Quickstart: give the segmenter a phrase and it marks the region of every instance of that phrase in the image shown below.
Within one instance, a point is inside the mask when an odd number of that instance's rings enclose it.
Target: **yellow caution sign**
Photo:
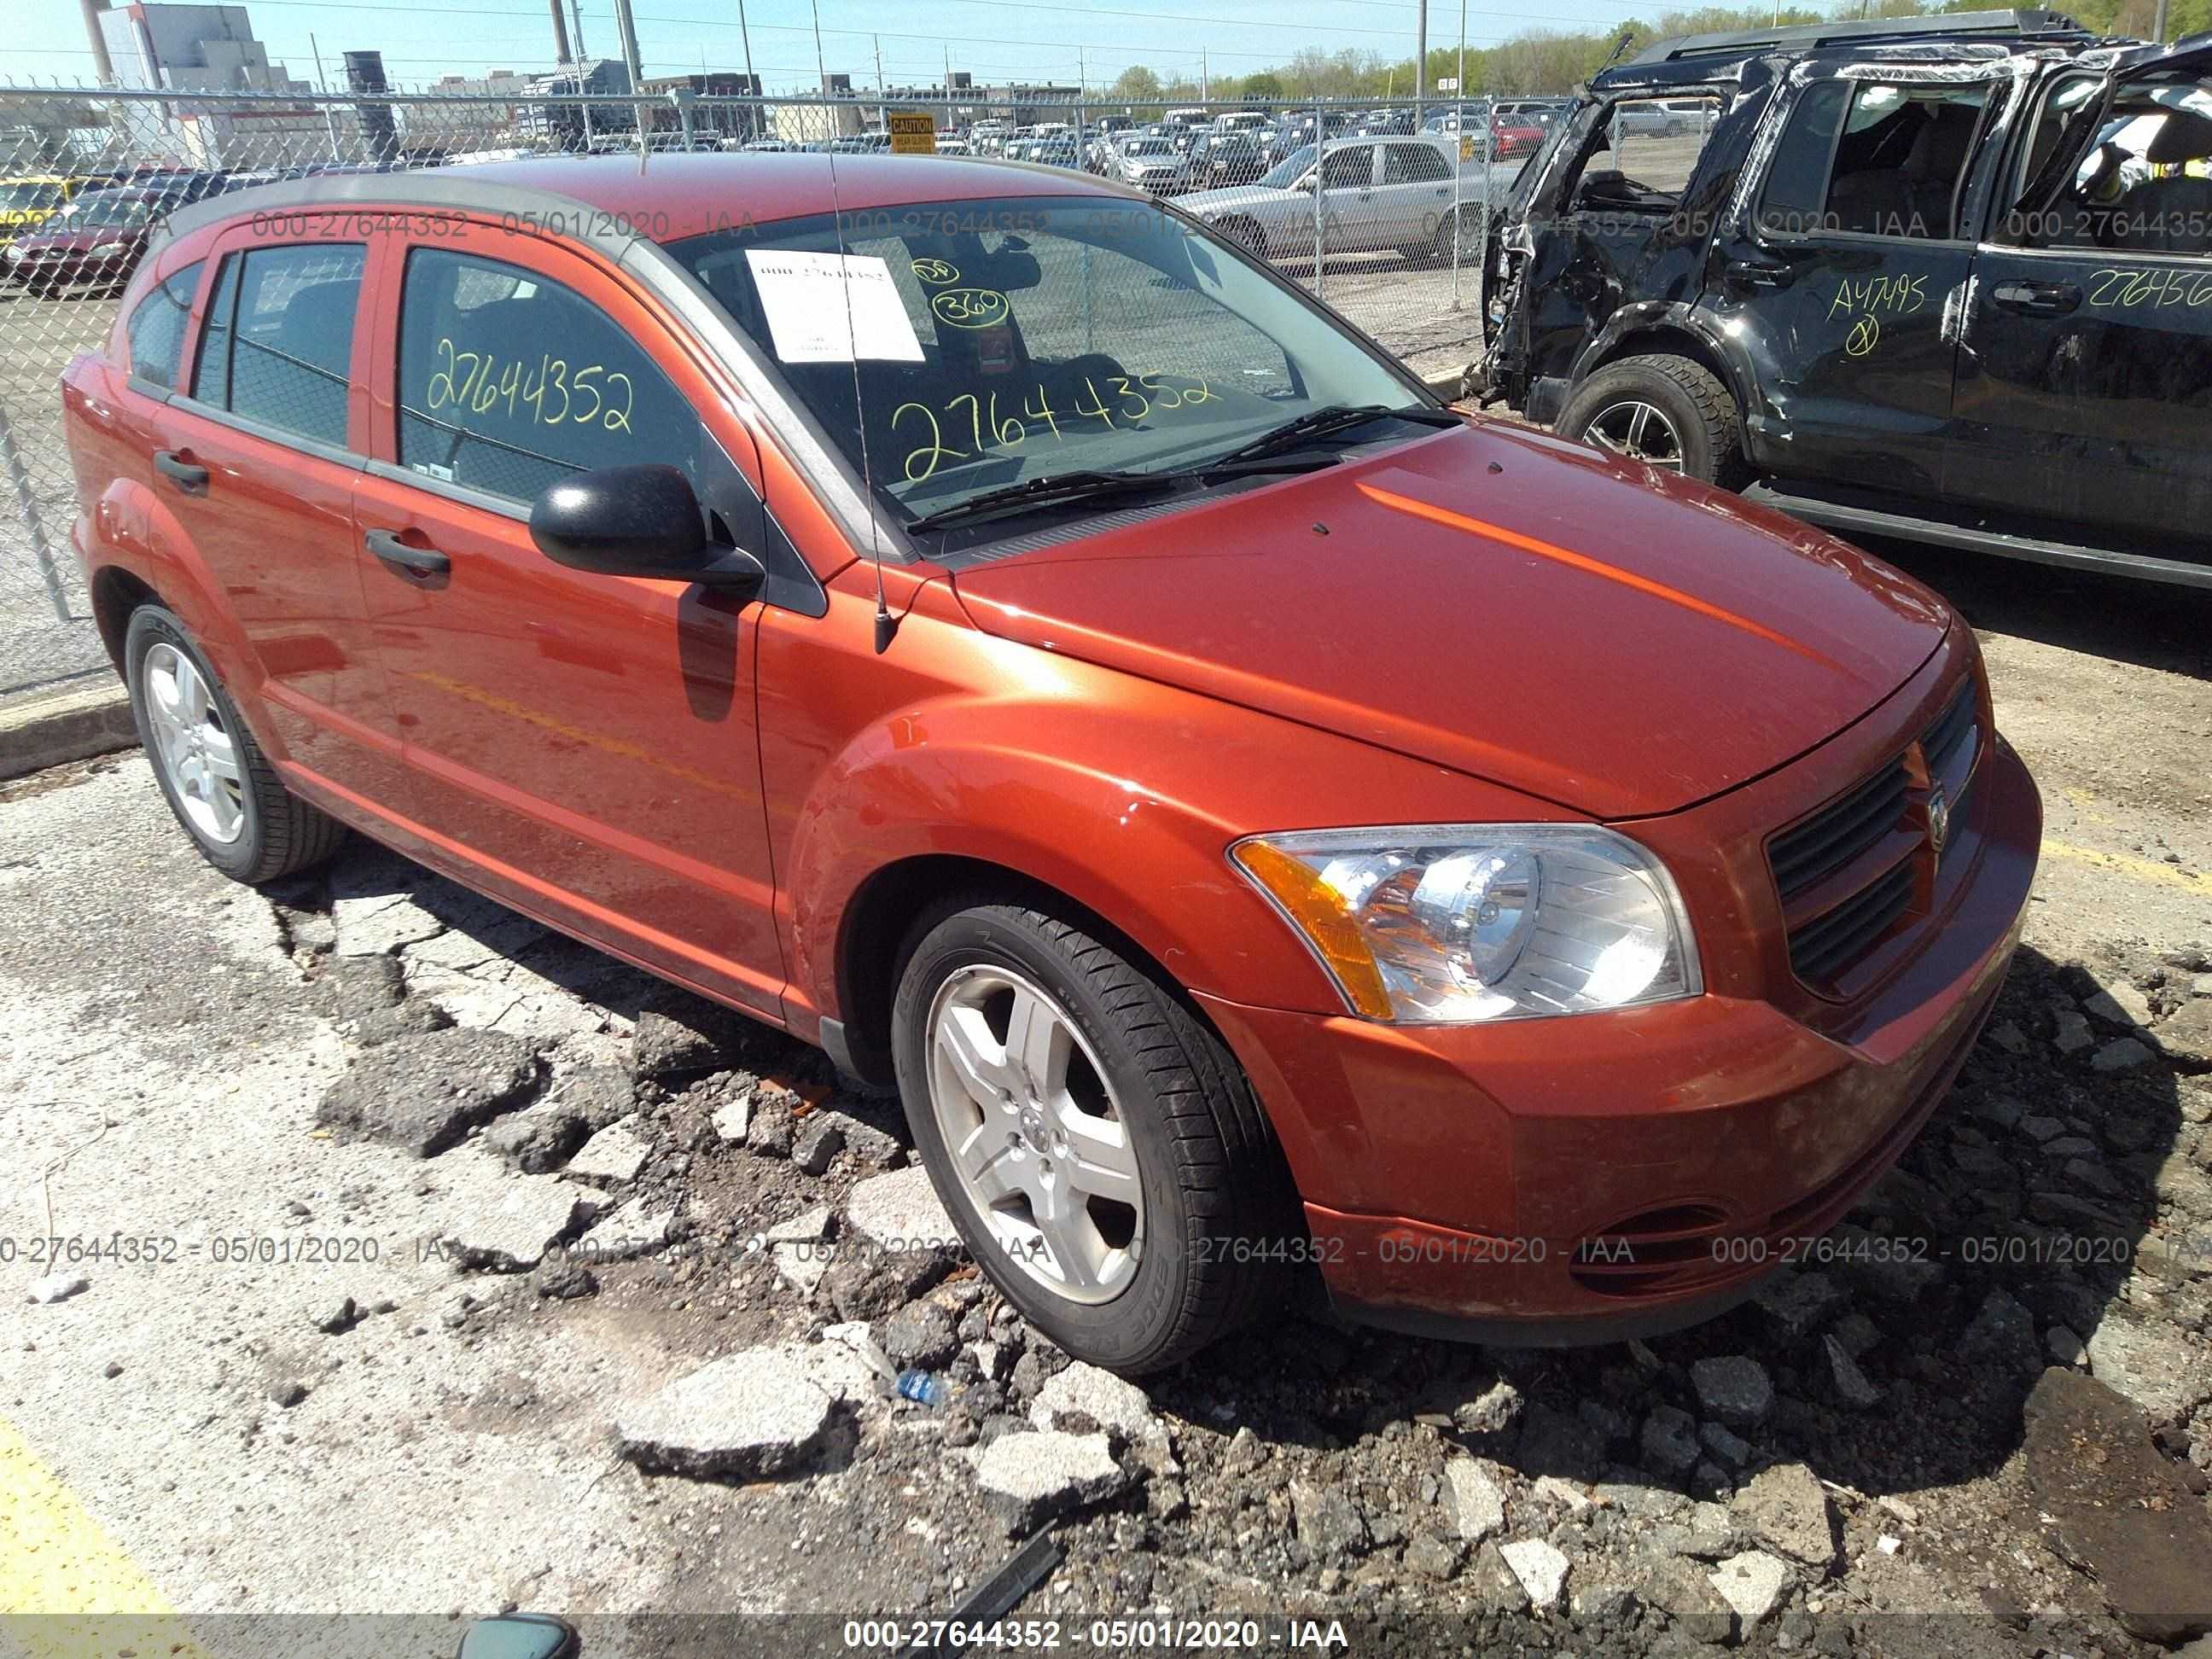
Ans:
[[[936,124],[933,115],[927,112],[889,113],[887,118],[891,152],[896,154],[933,155],[936,153]]]

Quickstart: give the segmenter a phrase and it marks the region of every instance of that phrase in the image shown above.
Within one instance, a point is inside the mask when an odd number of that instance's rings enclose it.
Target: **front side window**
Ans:
[[[1382,358],[1283,284],[1170,212],[1120,198],[981,199],[848,216],[842,252],[838,225],[826,214],[678,242],[669,250],[712,294],[900,522],[939,513],[990,490],[1083,471],[1167,471],[1199,466],[1298,416],[1338,404],[1398,410],[1416,398]]]
[[[2089,101],[2083,82],[2061,88],[2046,104],[2046,112],[2074,99],[2098,126],[2069,175],[2046,205],[2012,215],[2016,236],[2029,246],[2196,255],[2212,252],[2212,81],[2178,74],[2118,86],[2101,109]]]
[[[174,389],[177,384],[191,305],[197,295],[204,264],[195,262],[155,286],[133,310],[125,328],[131,375],[163,389]]]
[[[1365,190],[1372,181],[1374,162],[1372,145],[1356,145],[1327,152],[1322,165],[1322,182],[1325,191]]]
[[[599,466],[653,463],[676,465],[697,480],[703,429],[697,415],[645,349],[599,308],[564,286],[523,267],[438,249],[416,249],[408,257],[400,303],[398,460],[409,471],[526,505],[558,480]]]
[[[346,447],[352,339],[365,258],[362,244],[315,243],[251,249],[227,256],[210,305],[191,395],[201,402],[280,431],[340,448]]]

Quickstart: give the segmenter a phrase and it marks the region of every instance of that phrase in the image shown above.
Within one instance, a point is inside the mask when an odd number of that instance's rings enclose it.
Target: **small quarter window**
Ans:
[[[133,310],[126,327],[130,373],[134,377],[165,389],[176,388],[191,305],[197,295],[204,264],[197,262],[158,283]]]
[[[1828,80],[1812,82],[1800,95],[1777,148],[1765,183],[1757,218],[1759,229],[1769,235],[1796,236],[1838,228],[1825,212],[1831,161],[1850,88],[1847,82]]]

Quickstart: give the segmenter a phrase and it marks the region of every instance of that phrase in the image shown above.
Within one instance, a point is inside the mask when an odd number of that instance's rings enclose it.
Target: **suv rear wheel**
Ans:
[[[261,883],[298,872],[328,859],[345,836],[344,826],[288,792],[257,745],[204,653],[173,612],[149,603],[131,612],[125,635],[124,659],[135,726],[164,796],[179,821],[211,865],[240,882]]]
[[[1041,910],[972,894],[925,915],[911,934],[893,1010],[892,1035],[900,1092],[920,1156],[957,1229],[984,1271],[1030,1322],[1078,1358],[1133,1374],[1170,1367],[1234,1328],[1291,1284],[1285,1261],[1305,1254],[1279,1153],[1248,1081],[1222,1044],[1175,996],[1105,943]]]
[[[1731,489],[1746,481],[1750,472],[1743,453],[1740,416],[1729,392],[1711,371],[1691,359],[1672,355],[1650,355],[1625,358],[1593,374],[1569,398],[1554,425],[1558,433],[1620,456]]]

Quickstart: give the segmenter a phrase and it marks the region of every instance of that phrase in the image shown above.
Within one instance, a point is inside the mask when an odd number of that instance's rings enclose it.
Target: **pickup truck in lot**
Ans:
[[[1593,78],[1583,106],[1520,179],[1487,247],[1486,359],[1471,376],[1486,401],[1508,401],[1562,433],[1655,467],[1733,487],[1824,527],[1922,540],[2201,586],[2212,586],[2212,34],[2164,46],[2100,40],[2057,13],[2006,11],[1808,26],[1669,40]],[[1662,118],[1698,98],[1713,118],[1688,126]]]

